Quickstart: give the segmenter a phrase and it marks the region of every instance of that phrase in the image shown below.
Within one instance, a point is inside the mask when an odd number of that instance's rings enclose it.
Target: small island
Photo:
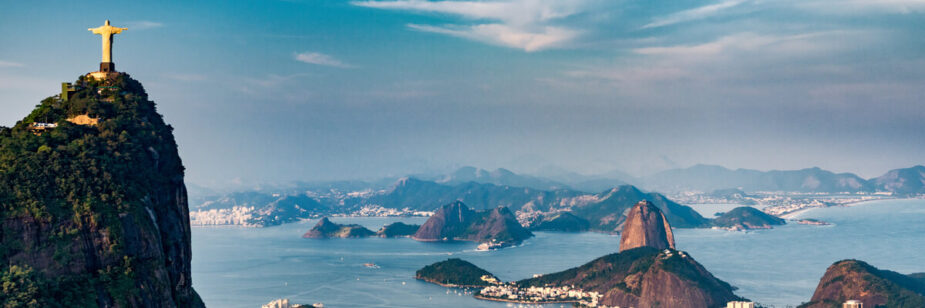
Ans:
[[[801,219],[795,221],[799,224],[810,225],[819,225],[817,226],[831,225],[830,223],[823,221],[822,221],[815,219]]]
[[[507,207],[498,207],[491,210],[474,211],[459,200],[450,204],[444,205],[419,228],[412,238],[419,241],[430,241],[434,242],[449,241],[472,241],[480,243],[486,243],[487,249],[493,249],[512,246],[519,244],[524,240],[534,235],[523,227],[516,219],[513,213]]]
[[[400,237],[409,237],[413,235],[420,227],[420,225],[412,224],[407,224],[400,222],[397,222],[384,226],[379,230],[376,233],[378,236],[387,238]]]
[[[730,211],[723,214],[712,221],[713,228],[719,228],[734,231],[740,231],[752,229],[770,229],[777,225],[782,225],[787,224],[785,220],[765,213],[755,208],[746,206],[744,207],[738,207]]]
[[[479,288],[484,287],[498,283],[498,279],[493,275],[487,271],[478,267],[471,263],[457,258],[452,258],[447,260],[435,263],[424,267],[416,272],[415,279],[423,280],[432,283],[447,287],[462,287],[466,288],[470,287]]]
[[[344,225],[331,222],[327,217],[324,217],[310,230],[303,235],[303,238],[358,238],[374,236],[376,233],[362,226],[355,224]]]

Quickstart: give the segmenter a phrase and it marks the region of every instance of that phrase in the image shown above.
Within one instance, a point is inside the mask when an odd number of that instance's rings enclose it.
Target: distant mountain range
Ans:
[[[536,175],[518,174],[506,169],[497,169],[493,171],[471,167],[464,167],[446,175],[434,177],[434,182],[451,185],[471,182],[504,186],[525,187],[542,190],[555,190],[564,189],[595,193],[602,192],[621,185],[629,184],[649,190],[667,192],[700,191],[705,192],[736,188],[746,192],[764,191],[812,193],[826,193],[889,192],[901,196],[925,194],[925,166],[916,166],[908,168],[891,170],[882,176],[870,179],[865,179],[853,173],[836,173],[816,167],[797,170],[779,170],[763,171],[748,169],[731,169],[716,165],[697,164],[691,167],[665,170],[645,177],[637,177],[618,171],[612,171],[596,175],[584,175],[557,168],[550,167],[539,170]]]
[[[535,176],[517,174],[505,169],[489,171],[468,166],[446,175],[420,178],[410,177],[402,178],[389,185],[378,182],[347,181],[309,184],[300,183],[286,188],[239,192],[210,196],[190,196],[192,212],[217,210],[232,214],[234,207],[250,208],[238,219],[203,219],[220,223],[231,221],[252,225],[273,225],[334,214],[385,215],[407,215],[416,211],[433,211],[446,204],[461,200],[475,210],[493,209],[500,206],[509,208],[525,226],[552,213],[567,212],[588,221],[592,231],[613,232],[624,221],[624,212],[637,202],[644,199],[656,205],[675,227],[705,227],[710,222],[690,208],[679,204],[658,193],[644,191],[636,186],[618,184],[599,191],[575,188],[578,183],[618,183],[618,180],[590,180],[577,174],[565,175],[560,173],[558,178],[569,183]],[[648,177],[631,179],[649,189],[673,192],[694,190],[711,191],[710,195],[747,196],[748,192],[765,191],[812,193],[857,193],[890,192],[897,196],[911,196],[925,194],[925,166],[891,170],[881,177],[865,179],[849,173],[835,173],[817,168],[786,171],[731,170],[720,166],[698,165],[690,168],[667,170]],[[195,215],[194,223],[207,215]]]
[[[784,170],[761,171],[746,169],[732,170],[721,166],[709,165],[696,165],[688,168],[663,171],[644,179],[644,187],[664,191],[675,191],[692,190],[709,191],[728,188],[739,188],[747,192],[764,191],[800,192],[809,193],[874,192],[880,191],[902,196],[925,194],[925,167],[921,166],[891,170],[882,176],[870,179],[865,179],[851,173],[835,173],[815,167],[798,170]]]
[[[436,178],[434,182],[447,185],[454,185],[472,182],[487,184],[493,184],[501,186],[505,186],[524,187],[543,190],[555,190],[569,187],[564,184],[551,179],[534,176],[518,174],[503,168],[499,168],[492,171],[468,166],[459,169],[447,175]]]

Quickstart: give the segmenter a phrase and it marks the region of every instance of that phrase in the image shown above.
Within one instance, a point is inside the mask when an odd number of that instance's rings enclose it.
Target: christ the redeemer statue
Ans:
[[[115,72],[114,65],[112,61],[112,47],[113,35],[121,33],[123,30],[127,30],[127,28],[114,27],[110,25],[110,21],[106,20],[104,25],[100,27],[87,29],[94,33],[102,36],[102,61],[100,67],[100,71],[105,72]]]

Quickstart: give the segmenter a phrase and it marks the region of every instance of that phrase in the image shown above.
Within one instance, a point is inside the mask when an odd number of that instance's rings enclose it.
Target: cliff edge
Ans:
[[[658,249],[675,248],[674,240],[670,225],[665,217],[657,207],[650,202],[644,200],[639,202],[630,209],[622,229],[619,250],[622,251],[640,247],[653,247]]]
[[[1,238],[0,257],[4,264],[3,279],[11,282],[0,296],[4,303],[29,306],[120,307],[204,307],[202,301],[193,289],[190,270],[191,252],[190,230],[184,172],[171,127],[165,123],[140,83],[125,73],[103,80],[82,76],[61,95],[47,98],[30,114],[11,128],[0,129],[0,233]]]

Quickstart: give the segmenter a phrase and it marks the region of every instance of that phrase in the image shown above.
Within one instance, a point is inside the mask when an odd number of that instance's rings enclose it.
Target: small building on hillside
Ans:
[[[842,306],[842,308],[863,308],[863,302],[856,300],[847,300],[849,301],[844,302]]]
[[[754,308],[755,306],[753,302],[745,301],[730,301],[732,302],[727,302],[726,308]]]

